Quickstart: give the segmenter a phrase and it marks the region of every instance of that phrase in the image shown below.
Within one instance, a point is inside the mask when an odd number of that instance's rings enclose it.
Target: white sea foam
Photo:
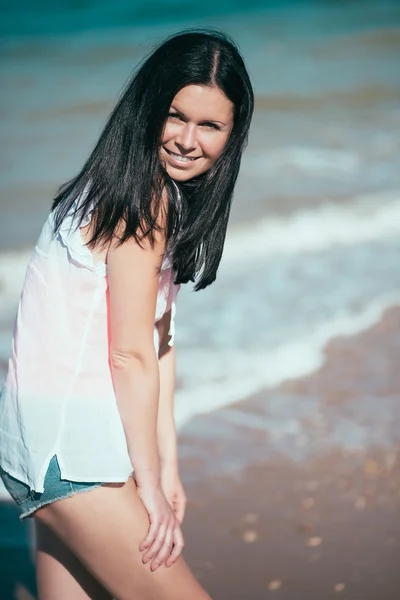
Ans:
[[[387,238],[400,234],[400,191],[393,190],[359,197],[352,202],[339,205],[329,201],[316,208],[299,210],[288,217],[266,217],[257,222],[231,229],[228,233],[223,256],[223,262],[245,261],[257,259],[262,260],[274,254],[297,254],[301,252],[317,252],[338,245],[353,245]],[[27,263],[32,249],[0,253],[0,312],[4,310],[5,303],[15,301],[21,290]]]
[[[350,246],[355,247],[373,241],[383,241],[397,237],[400,232],[400,194],[396,191],[390,191],[359,198],[342,205],[327,203],[315,209],[302,209],[286,218],[269,217],[257,222],[231,230],[228,234],[224,252],[221,274],[232,266],[236,270],[239,264],[261,264],[272,257],[286,256],[321,252],[337,247]],[[0,254],[0,359],[6,360],[9,350],[11,329],[31,249]],[[271,278],[271,267],[267,268]],[[209,308],[211,313],[213,308],[212,303]]]
[[[308,375],[321,367],[324,361],[323,348],[329,340],[337,336],[349,336],[358,334],[377,323],[386,309],[392,306],[400,304],[400,291],[377,298],[367,306],[356,316],[350,314],[345,310],[307,335],[278,347],[274,351],[260,352],[245,352],[235,351],[213,352],[208,349],[201,351],[195,349],[187,350],[179,358],[178,366],[181,376],[189,386],[176,391],[175,410],[175,418],[178,430],[195,415],[208,413],[246,398],[264,389],[273,388],[288,379],[296,378]],[[197,379],[194,386],[190,386],[194,365],[200,370],[202,383]],[[0,482],[0,499],[6,500],[10,497]],[[249,422],[249,426],[257,427],[256,423]]]
[[[385,309],[400,302],[397,279],[392,281],[396,262],[396,252],[390,254],[385,244],[391,239],[396,240],[400,231],[400,203],[398,193],[394,191],[362,198],[340,206],[331,204],[312,210],[303,210],[285,219],[265,219],[242,230],[231,231],[228,236],[221,275],[222,286],[201,297],[196,294],[190,301],[183,295],[178,316],[178,375],[184,385],[176,393],[176,417],[179,428],[193,415],[210,411],[239,400],[267,387],[275,386],[286,379],[305,375],[319,368],[323,360],[322,348],[331,338],[338,335],[353,335],[376,323]],[[0,323],[5,323],[15,311],[30,251],[25,250],[0,255]],[[326,298],[330,288],[324,293],[327,283],[320,275],[325,264],[333,280],[341,275],[332,271],[343,263],[323,254],[328,250],[333,254],[341,246],[353,246],[347,262],[348,273],[342,273],[341,290],[337,290],[337,304],[329,305]],[[242,295],[242,271],[256,262],[262,270],[249,273],[257,281],[246,292],[251,295],[254,315],[249,316]],[[241,352],[239,338],[230,338],[232,325],[252,338],[256,322],[265,330],[265,343],[256,347],[246,342]],[[378,277],[374,286],[364,288],[365,281],[370,280],[386,255],[386,276],[391,284],[385,289]],[[299,314],[286,325],[276,311],[277,302],[286,304],[283,312],[295,303]],[[289,269],[281,260],[292,255],[296,260],[299,254],[304,257],[299,264],[309,265],[312,273],[302,272],[297,265]],[[2,329],[0,343],[0,356],[6,359],[12,330]],[[222,327],[226,329],[221,339],[208,344],[209,335]],[[288,286],[286,279],[293,271],[302,282],[298,287]],[[268,273],[268,286],[260,287],[259,273]],[[358,280],[357,295],[344,294],[349,285],[354,286]],[[308,303],[299,302],[298,294],[313,294]],[[219,309],[222,303],[228,312],[222,324]],[[366,252],[368,242],[380,242],[370,252]],[[194,329],[193,314],[198,310],[200,318]],[[378,265],[366,269],[372,255]],[[179,354],[180,325],[184,352]],[[270,314],[264,322],[260,316],[266,312],[268,303]],[[206,341],[202,349],[193,338]],[[238,293],[236,302],[230,297]]]
[[[207,413],[232,403],[237,402],[261,390],[277,386],[285,380],[305,376],[320,368],[324,361],[323,349],[327,342],[334,337],[356,335],[377,323],[386,309],[392,306],[400,304],[400,291],[379,297],[367,306],[356,316],[350,314],[345,310],[313,331],[299,339],[295,339],[271,351],[244,352],[236,351],[212,352],[208,349],[201,351],[186,351],[179,361],[182,375],[186,382],[190,382],[194,364],[202,373],[202,384],[197,381],[194,387],[189,386],[176,392],[176,427],[180,428],[194,415]],[[218,380],[213,379],[217,374]]]
[[[359,197],[352,202],[340,205],[329,201],[313,209],[300,209],[289,217],[266,217],[258,222],[229,232],[225,246],[223,260],[229,262],[253,260],[262,260],[274,254],[296,254],[300,252],[317,252],[338,245],[350,246],[376,240],[382,240],[400,234],[400,191],[394,190]]]

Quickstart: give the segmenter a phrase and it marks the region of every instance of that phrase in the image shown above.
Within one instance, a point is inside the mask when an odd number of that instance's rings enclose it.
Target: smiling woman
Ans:
[[[179,285],[193,280],[197,291],[214,282],[223,249],[231,202],[253,111],[253,92],[243,61],[234,42],[222,33],[211,31],[191,32],[175,35],[156,48],[133,77],[111,115],[91,155],[77,176],[60,188],[29,263],[16,321],[7,377],[0,402],[0,474],[10,493],[21,509],[21,518],[34,517],[37,531],[37,569],[40,600],[83,600],[87,598],[129,600],[210,600],[181,555],[184,544],[181,526],[187,500],[178,474],[177,445],[173,411],[174,387],[174,316]]]
[[[201,175],[210,169],[222,153],[233,126],[234,105],[218,87],[212,86],[189,85],[180,90],[173,100],[166,124],[163,133],[160,157],[169,176],[178,181],[183,181]]]

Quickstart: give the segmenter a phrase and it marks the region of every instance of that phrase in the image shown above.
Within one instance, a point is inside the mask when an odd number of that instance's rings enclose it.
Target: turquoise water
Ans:
[[[354,7],[357,11],[362,0],[340,2],[339,8],[336,2],[327,0],[220,0],[216,2],[209,0],[201,2],[188,2],[184,0],[152,0],[147,2],[143,0],[120,0],[114,4],[106,0],[63,0],[56,2],[50,2],[46,0],[19,0],[15,2],[3,0],[1,4],[2,16],[0,23],[0,35],[41,35],[70,33],[87,30],[103,29],[171,23],[176,24],[181,22],[223,15],[229,16],[257,11],[268,11],[271,15],[287,10],[291,16],[297,10],[297,26],[304,27],[301,17],[308,19],[311,10],[345,9],[347,13],[346,20],[350,19],[349,11]],[[386,4],[390,10],[394,2],[380,2],[383,8]],[[371,2],[362,2],[364,7],[377,3]],[[305,29],[310,29],[310,22]]]

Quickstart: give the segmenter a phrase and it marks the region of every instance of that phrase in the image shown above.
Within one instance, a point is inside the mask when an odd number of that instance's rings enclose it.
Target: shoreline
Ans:
[[[355,336],[334,338],[325,346],[325,363],[315,374],[289,381],[221,411],[195,418],[180,434],[181,475],[189,500],[183,530],[187,540],[187,559],[204,586],[216,598],[242,599],[283,598],[287,600],[325,599],[339,596],[354,600],[397,600],[400,596],[400,575],[397,564],[400,540],[400,375],[397,365],[400,354],[400,307],[387,310],[378,324]],[[275,414],[275,433],[280,431],[280,440],[264,427],[265,408],[275,403],[287,406],[283,412]],[[297,403],[312,406],[307,413],[293,412],[298,424],[297,431],[287,415]],[[259,430],[246,426],[246,418],[250,413],[259,420]],[[239,416],[235,423],[220,413],[230,410]],[[251,457],[250,464],[239,460],[241,453]],[[310,405],[311,398],[319,401]]]

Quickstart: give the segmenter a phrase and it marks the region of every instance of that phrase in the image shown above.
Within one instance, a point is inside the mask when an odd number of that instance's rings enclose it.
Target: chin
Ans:
[[[175,180],[183,182],[188,181],[199,176],[201,174],[196,172],[194,173],[188,173],[186,172],[173,169],[167,169],[167,172],[170,177]]]

